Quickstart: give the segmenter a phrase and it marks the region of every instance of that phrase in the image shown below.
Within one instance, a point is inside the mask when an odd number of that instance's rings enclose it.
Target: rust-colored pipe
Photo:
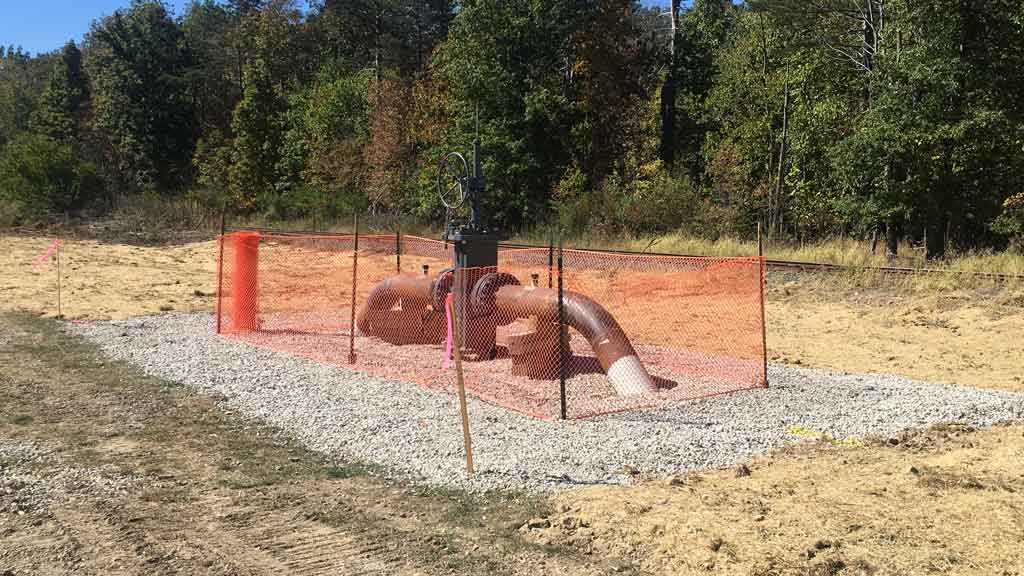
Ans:
[[[621,397],[657,391],[657,386],[646,370],[625,333],[611,314],[596,302],[581,294],[573,292],[565,292],[563,301],[566,323],[586,338],[616,391]],[[501,321],[510,323],[517,318],[536,316],[545,319],[554,319],[558,313],[558,292],[552,289],[511,285],[500,287],[495,296],[495,306]]]
[[[371,318],[372,312],[386,312],[391,310],[399,301],[403,301],[407,305],[411,304],[420,305],[425,308],[430,303],[432,286],[432,279],[425,276],[394,276],[384,280],[376,285],[369,295],[365,305],[360,311],[357,318],[357,327],[363,334],[374,335]]]
[[[625,333],[611,314],[596,302],[579,293],[565,292],[563,301],[566,323],[586,338],[616,391],[621,397],[657,391],[657,387],[643,365]],[[429,276],[394,276],[379,283],[371,292],[357,318],[358,329],[365,335],[382,336],[390,327],[375,324],[375,319],[390,311],[401,301],[403,309],[414,307],[426,308],[431,302],[434,282]],[[493,317],[500,323],[509,324],[517,319],[534,316],[554,322],[558,313],[558,291],[553,289],[507,285],[498,289],[494,297]]]

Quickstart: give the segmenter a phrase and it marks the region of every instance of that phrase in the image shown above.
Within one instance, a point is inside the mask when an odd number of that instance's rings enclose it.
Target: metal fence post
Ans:
[[[353,265],[351,295],[350,324],[350,347],[348,359],[350,364],[356,363],[356,357],[354,349],[354,336],[356,329],[356,310],[357,269],[358,265],[359,235],[359,217],[357,211],[353,217],[354,240],[353,255]]]
[[[61,299],[61,282],[62,284],[61,273],[60,246],[59,242],[56,246],[55,255],[56,259],[57,281],[57,318],[63,319]]]
[[[399,274],[401,273],[401,231],[400,224],[396,224],[396,273]]]
[[[566,385],[566,365],[567,361],[566,356],[566,336],[564,302],[563,261],[563,250],[561,234],[559,231],[557,264],[558,304],[559,376],[560,384],[560,419],[565,420],[567,416]]]
[[[218,243],[219,245],[217,278],[216,311],[216,334],[222,334],[222,294],[223,268],[224,240],[226,225],[226,203],[222,208],[220,216],[220,229]]]
[[[554,261],[554,231],[552,228],[549,232],[548,257],[548,287],[549,289],[553,287],[552,280]]]
[[[766,334],[765,293],[766,286],[765,275],[766,262],[764,256],[764,251],[762,233],[762,225],[759,220],[757,232],[758,248],[759,290],[761,321],[763,368],[763,383],[766,388],[768,385],[768,360]]]

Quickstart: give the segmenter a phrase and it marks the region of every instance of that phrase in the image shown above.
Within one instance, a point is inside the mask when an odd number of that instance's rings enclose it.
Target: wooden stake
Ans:
[[[470,475],[475,474],[472,450],[472,444],[469,423],[462,364],[460,318],[456,311],[459,307],[449,302],[453,328],[454,357],[457,380],[457,386],[465,448],[467,470]],[[461,280],[456,282],[456,286],[461,286]],[[457,296],[459,300],[462,295],[460,290]]]
[[[55,250],[56,254],[57,283],[57,292],[58,318],[63,318],[62,312],[61,295],[61,282],[62,284],[61,273],[60,248],[60,244],[58,243]]]

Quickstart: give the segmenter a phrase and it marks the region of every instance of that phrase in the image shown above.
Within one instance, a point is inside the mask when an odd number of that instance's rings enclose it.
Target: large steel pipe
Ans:
[[[657,386],[643,365],[627,336],[612,315],[596,302],[581,294],[573,292],[564,292],[564,311],[566,323],[586,338],[616,391],[622,397],[658,391]],[[501,287],[495,295],[495,307],[501,323],[509,323],[518,318],[534,316],[550,321],[557,320],[558,308],[558,292],[552,289],[510,285]]]
[[[369,335],[376,335],[373,320],[375,313],[382,313],[391,311],[400,301],[404,308],[415,307],[425,309],[431,302],[432,279],[426,276],[400,276],[387,278],[376,285],[368,296],[366,303],[357,316],[357,326],[360,332]]]

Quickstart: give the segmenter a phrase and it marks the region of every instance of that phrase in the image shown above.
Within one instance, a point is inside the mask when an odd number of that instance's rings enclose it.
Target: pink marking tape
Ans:
[[[61,239],[55,239],[51,244],[47,250],[42,254],[36,262],[35,265],[36,268],[47,262],[59,246],[61,243]]]
[[[446,347],[443,363],[443,369],[448,370],[450,367],[450,362],[453,356],[454,337],[453,332],[452,306],[453,294],[449,293],[446,297],[445,302],[445,306],[447,326]]]

